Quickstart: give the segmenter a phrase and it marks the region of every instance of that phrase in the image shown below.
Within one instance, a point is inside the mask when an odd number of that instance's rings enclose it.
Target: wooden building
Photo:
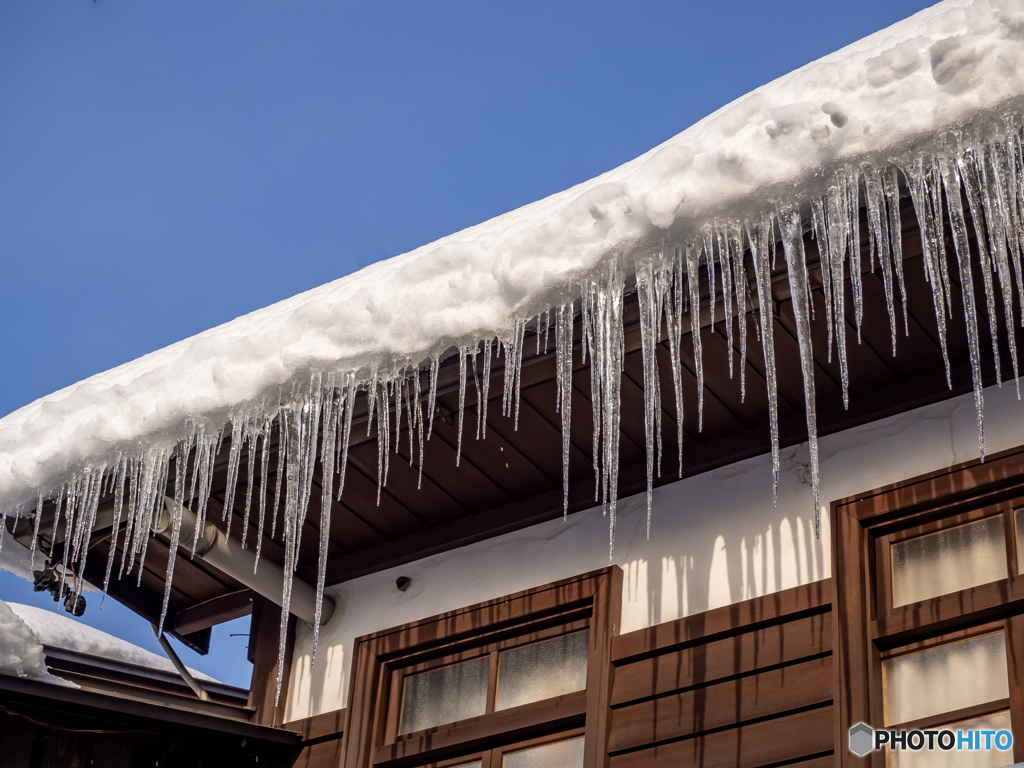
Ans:
[[[415,426],[399,417],[386,485],[379,486],[381,423],[364,391],[355,400],[340,501],[322,459],[309,463],[311,493],[293,563],[280,529],[250,513],[243,488],[272,508],[285,467],[279,430],[263,442],[268,470],[256,477],[255,440],[233,454],[230,435],[212,456],[207,516],[225,540],[259,542],[264,560],[315,586],[323,525],[329,520],[324,575],[333,614],[318,630],[293,616],[282,624],[282,610],[261,588],[158,534],[149,538],[140,580],[111,579],[110,595],[154,624],[160,617],[169,558],[176,558],[165,630],[203,653],[214,624],[251,614],[252,685],[246,701],[224,695],[203,703],[181,685],[118,674],[71,694],[0,677],[0,743],[15,768],[55,765],[30,728],[78,742],[83,765],[149,766],[170,738],[189,748],[169,750],[176,766],[257,765],[350,768],[678,768],[710,766],[741,768],[965,764],[958,753],[851,753],[848,730],[861,721],[877,728],[983,727],[1014,734],[1012,749],[970,755],[971,765],[1007,765],[1024,759],[1024,414],[1014,383],[1015,353],[1004,330],[990,347],[962,319],[967,308],[993,327],[1000,325],[985,290],[997,249],[995,219],[959,218],[971,205],[971,188],[926,210],[913,178],[905,175],[889,204],[893,261],[904,290],[893,289],[888,262],[876,268],[879,245],[871,191],[854,175],[854,233],[838,283],[814,226],[802,230],[803,263],[778,261],[762,282],[750,241],[740,240],[735,290],[750,296],[742,312],[715,300],[713,258],[700,264],[696,299],[679,319],[681,344],[658,316],[656,346],[645,351],[640,294],[625,291],[618,433],[618,520],[609,564],[609,521],[595,495],[592,355],[584,361],[585,318],[575,315],[567,383],[544,324],[525,331],[515,417],[502,415],[506,356],[487,346],[490,385],[486,413],[463,389],[465,358],[459,353],[416,373],[421,393],[436,389],[430,438],[417,453]],[[115,519],[99,515],[88,537],[84,579],[102,587],[110,549],[126,546]],[[645,423],[645,359],[660,365],[661,469],[651,468]],[[27,545],[37,529],[48,552],[56,506],[46,498],[35,514],[6,521],[14,538]],[[815,407],[819,458],[811,460],[801,349],[810,349]],[[780,484],[773,500],[770,386],[776,371]],[[1024,186],[1005,188],[1019,238],[1000,252],[1024,243]],[[559,384],[573,403],[564,490]],[[824,318],[839,305],[834,324],[845,329],[848,374],[833,347]],[[986,459],[979,458],[975,383],[984,398]],[[948,311],[934,309],[939,252]],[[887,295],[894,293],[899,332],[895,356]],[[681,416],[669,371],[677,353],[681,381]],[[791,287],[794,267],[807,272],[806,299]],[[801,338],[801,314],[810,303],[812,346]],[[107,482],[94,504],[108,510],[117,491]],[[65,661],[54,665],[89,680],[103,678]],[[183,477],[201,464],[196,453],[180,457]],[[402,414],[386,391],[377,413]],[[774,363],[765,360],[764,329],[774,342]],[[649,470],[654,474],[650,521],[645,498]],[[159,495],[175,498],[174,470]],[[486,421],[486,440],[473,435],[476,417]],[[814,508],[820,460],[820,522]],[[113,738],[124,757],[106,758]]]

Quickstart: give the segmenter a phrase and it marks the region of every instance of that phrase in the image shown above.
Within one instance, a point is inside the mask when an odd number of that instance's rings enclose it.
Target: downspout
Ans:
[[[243,549],[239,542],[227,537],[214,525],[207,521],[200,536],[194,555],[227,575],[235,579],[278,606],[283,606],[284,569],[264,557],[257,570],[255,552],[251,549]],[[316,615],[316,592],[310,585],[294,576],[291,590],[290,613],[310,624],[314,623]],[[188,549],[194,540],[197,521],[196,515],[186,508],[180,507],[181,521],[179,545]],[[169,539],[174,500],[165,496],[163,512],[153,518],[152,529],[154,533]],[[321,626],[329,622],[335,611],[335,602],[328,596],[324,594],[321,615]]]
[[[153,628],[154,632],[157,636],[157,640],[179,674],[200,700],[205,701],[211,701],[210,697],[181,661],[163,633],[158,631],[158,628],[154,623]]]

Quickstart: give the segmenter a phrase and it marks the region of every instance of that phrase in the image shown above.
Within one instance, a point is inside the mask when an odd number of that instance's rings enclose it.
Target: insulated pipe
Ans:
[[[256,570],[256,557],[253,549],[243,549],[238,542],[227,537],[212,523],[206,522],[195,551],[195,555],[279,606],[283,604],[284,569],[265,558]],[[316,591],[297,577],[293,577],[290,605],[290,613],[312,625],[315,621],[316,601]],[[197,521],[196,515],[186,508],[180,507],[181,520],[179,545],[191,551],[191,544],[194,540]],[[169,539],[175,500],[165,496],[164,508],[161,514],[153,517],[152,531]],[[330,597],[325,595],[322,602],[321,625],[327,624],[335,610],[335,603]]]

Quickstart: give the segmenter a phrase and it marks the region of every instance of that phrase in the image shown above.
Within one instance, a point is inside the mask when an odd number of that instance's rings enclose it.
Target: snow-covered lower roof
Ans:
[[[0,674],[10,674],[53,682],[53,676],[46,672],[44,647],[65,650],[86,655],[158,670],[176,675],[177,671],[169,659],[54,611],[0,600],[0,659],[6,648],[9,658],[6,662],[0,661]],[[198,679],[210,682],[218,682],[213,678],[190,668],[191,674]]]
[[[485,338],[511,339],[517,319],[533,317],[567,297],[578,297],[580,281],[595,275],[609,258],[633,255],[695,236],[707,222],[755,217],[769,200],[800,204],[824,190],[835,168],[868,161],[880,167],[933,140],[939,131],[967,124],[982,115],[1016,109],[1024,89],[1024,8],[1019,0],[948,0],[750,92],[635,160],[583,184],[215,328],[41,398],[0,420],[0,505],[31,504],[39,490],[49,492],[76,470],[101,463],[112,465],[117,454],[159,443],[169,448],[186,433],[186,421],[200,419],[218,428],[241,403],[255,403],[314,370],[348,372],[366,380],[372,366],[416,365],[453,346],[470,346]]]

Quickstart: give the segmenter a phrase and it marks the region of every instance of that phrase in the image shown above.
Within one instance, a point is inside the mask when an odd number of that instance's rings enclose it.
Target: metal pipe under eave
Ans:
[[[284,569],[264,557],[257,570],[254,550],[242,548],[240,543],[226,536],[212,523],[206,521],[195,551],[195,557],[199,558],[279,606],[283,605]],[[316,612],[316,591],[308,584],[296,577],[292,580],[290,612],[298,618],[310,624],[314,624]],[[175,502],[169,497],[165,497],[163,513],[154,517],[152,528],[154,533],[165,537],[169,537]],[[195,513],[181,506],[180,542],[194,542],[197,519]],[[335,611],[335,604],[332,598],[324,594],[321,615],[321,626],[329,622]]]

